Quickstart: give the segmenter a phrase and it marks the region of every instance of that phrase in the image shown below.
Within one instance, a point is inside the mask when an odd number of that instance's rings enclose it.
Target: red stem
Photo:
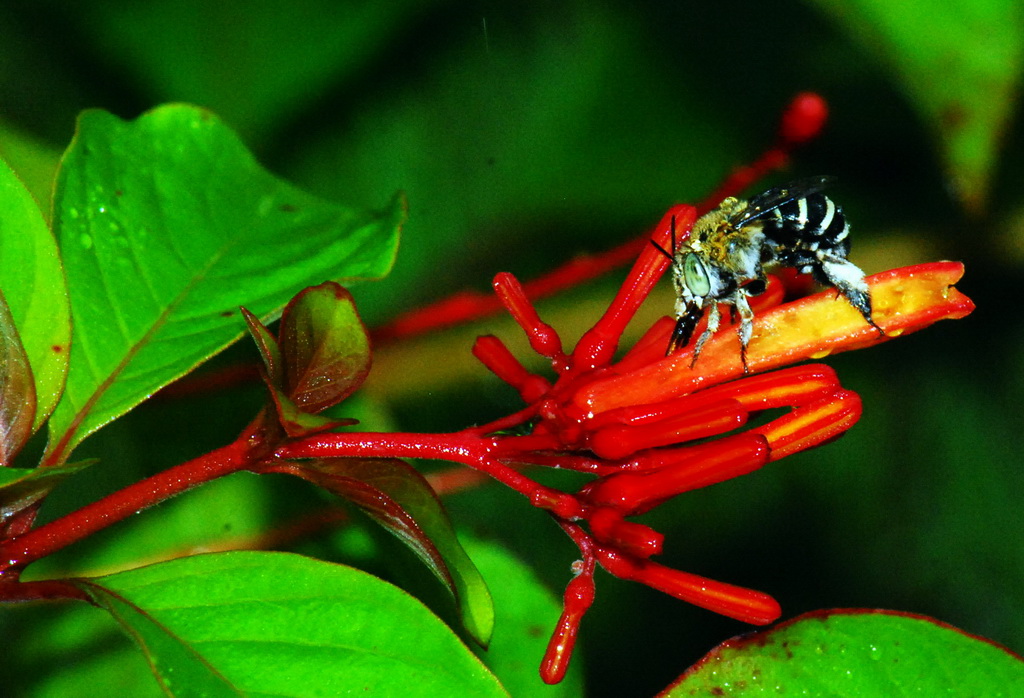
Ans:
[[[533,506],[548,510],[562,518],[574,518],[581,514],[580,504],[575,497],[537,483],[501,461],[515,462],[520,449],[515,445],[528,437],[507,437],[503,439],[483,437],[473,431],[439,434],[399,433],[374,432],[321,434],[290,443],[279,448],[274,455],[278,458],[290,459],[350,457],[404,457],[452,461],[462,463],[487,474],[528,498]]]
[[[0,572],[13,568],[17,569],[59,550],[140,511],[200,484],[245,468],[252,463],[254,450],[247,433],[231,444],[132,484],[61,518],[23,534],[0,542]]]

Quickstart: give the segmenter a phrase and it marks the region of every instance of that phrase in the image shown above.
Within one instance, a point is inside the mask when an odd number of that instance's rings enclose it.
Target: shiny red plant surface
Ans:
[[[726,326],[708,344],[691,368],[692,349],[667,357],[663,354],[674,320],[662,317],[618,362],[613,360],[623,329],[668,263],[653,245],[643,251],[608,311],[569,354],[564,352],[556,331],[541,320],[512,275],[500,274],[494,282],[496,293],[530,339],[533,350],[550,361],[556,381],[528,372],[495,337],[481,337],[473,350],[478,359],[521,394],[528,408],[490,427],[505,428],[534,419],[531,435],[496,437],[493,454],[499,463],[544,465],[593,473],[598,477],[573,494],[528,493],[536,506],[546,508],[580,548],[583,558],[565,595],[564,610],[541,671],[546,681],[557,681],[565,671],[580,620],[593,599],[593,574],[598,564],[615,576],[645,584],[702,607],[754,624],[770,623],[780,615],[778,603],[765,594],[663,567],[649,559],[661,551],[662,535],[627,518],[648,511],[679,494],[756,470],[764,464],[837,438],[857,421],[862,411],[859,396],[842,388],[832,368],[815,364],[783,368],[791,364],[886,341],[923,328],[939,320],[964,317],[974,305],[952,286],[962,276],[962,265],[951,262],[922,264],[869,277],[876,321],[886,334],[881,336],[833,289],[782,305],[778,280],[757,300],[753,339],[749,343],[745,373],[735,329]],[[674,226],[677,236],[686,235],[696,216],[695,208],[682,206],[669,211],[654,232],[654,240],[665,247]],[[788,408],[787,412],[756,428],[744,429],[751,414],[770,408]]]

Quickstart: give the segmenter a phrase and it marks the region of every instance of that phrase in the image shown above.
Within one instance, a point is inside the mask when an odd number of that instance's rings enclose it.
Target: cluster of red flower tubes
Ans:
[[[963,317],[973,309],[971,302],[952,287],[963,272],[960,263],[933,263],[886,272],[869,278],[877,322],[886,332],[884,339],[832,290],[782,305],[783,285],[776,279],[757,303],[754,336],[748,348],[745,374],[737,334],[727,327],[710,341],[692,369],[690,350],[666,358],[664,353],[674,321],[667,317],[658,322],[617,362],[612,359],[626,324],[668,262],[655,248],[641,254],[624,287],[602,319],[583,337],[571,355],[563,352],[557,333],[541,321],[512,275],[500,274],[493,285],[507,308],[526,333],[534,350],[549,360],[558,377],[554,383],[527,371],[496,337],[480,337],[473,351],[479,360],[520,393],[528,408],[489,428],[500,428],[536,419],[531,435],[495,437],[488,459],[500,464],[529,464],[577,470],[598,476],[574,494],[554,493],[538,486],[521,488],[535,506],[547,509],[583,553],[564,596],[564,610],[541,669],[545,681],[559,681],[567,666],[581,618],[593,601],[595,565],[620,578],[640,582],[702,607],[753,624],[766,624],[780,617],[779,604],[765,594],[664,567],[650,559],[661,551],[663,536],[647,526],[629,520],[682,493],[749,473],[772,461],[835,439],[856,422],[862,410],[858,395],[842,388],[832,368],[818,364],[780,368],[798,361],[874,344],[924,327],[940,319]],[[672,218],[685,229],[693,221],[694,209],[680,206],[668,215],[657,231],[666,245]],[[789,409],[765,424],[744,430],[750,415],[773,408]]]
[[[780,143],[750,167],[738,171],[702,207],[674,206],[649,235],[612,253],[640,252],[624,284],[598,322],[567,353],[556,330],[541,320],[528,297],[552,291],[564,281],[560,274],[525,289],[510,273],[499,274],[492,283],[498,300],[524,331],[534,351],[551,363],[555,380],[528,371],[497,336],[480,336],[472,350],[477,359],[520,394],[527,407],[493,423],[451,434],[391,436],[390,449],[371,437],[353,452],[355,435],[323,435],[278,450],[277,455],[285,458],[352,455],[414,456],[458,461],[486,473],[528,497],[533,506],[547,510],[582,553],[565,592],[563,611],[541,666],[541,677],[550,684],[561,680],[568,665],[582,618],[594,599],[596,566],[621,579],[639,582],[696,605],[755,625],[778,619],[781,607],[769,595],[665,567],[650,559],[662,550],[663,535],[631,519],[682,493],[751,472],[770,462],[835,439],[859,420],[861,399],[840,385],[832,368],[818,364],[784,367],[811,358],[873,345],[923,328],[939,320],[963,317],[973,309],[973,303],[951,286],[963,275],[961,263],[943,262],[903,268],[868,277],[876,322],[886,333],[882,336],[833,289],[786,303],[784,284],[776,277],[752,304],[756,318],[744,368],[737,333],[727,326],[709,341],[692,367],[692,349],[664,356],[675,319],[663,316],[622,357],[615,359],[626,327],[669,263],[650,241],[671,249],[671,239],[684,240],[697,216],[785,160],[787,149],[815,135],[824,121],[825,105],[817,95],[801,95],[788,109],[782,123]],[[433,324],[447,324],[487,310],[486,300],[466,295],[441,307],[442,313],[423,311],[404,320],[408,331],[421,331],[416,319],[433,318]],[[532,480],[522,466],[548,466],[592,474],[596,477],[576,492],[555,491]],[[772,408],[786,411],[760,426],[743,429],[752,415]],[[508,433],[525,423],[533,426],[527,436]],[[591,266],[595,273],[602,271],[606,258]],[[576,281],[588,271],[576,268]]]

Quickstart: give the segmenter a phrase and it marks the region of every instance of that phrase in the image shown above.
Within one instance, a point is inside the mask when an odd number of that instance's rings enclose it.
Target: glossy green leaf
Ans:
[[[128,123],[100,110],[83,113],[75,140],[64,157],[55,199],[55,223],[64,256],[76,332],[66,393],[51,421],[50,458],[57,461],[92,431],[118,416],[240,337],[243,330],[237,310],[241,304],[263,319],[275,317],[297,290],[327,278],[354,280],[380,277],[390,269],[405,204],[398,198],[381,214],[358,211],[317,199],[263,171],[235,135],[210,112],[181,104],[155,109]]]
[[[32,372],[26,355],[9,309],[0,291],[0,467],[8,467],[31,435],[36,406],[36,397]]]
[[[418,471],[399,459],[369,459],[340,458],[336,459],[311,459],[278,464],[273,469],[303,478],[355,504],[409,546],[453,594],[456,599],[464,625],[476,641],[486,646],[490,640],[494,627],[494,606],[485,581],[461,545],[441,502],[434,491]]]
[[[926,617],[876,610],[844,610],[806,614],[775,628],[735,638],[714,649],[663,694],[668,697],[796,694],[822,696],[884,696],[895,698],[906,696],[1008,696],[1007,687],[1024,686],[1024,663],[1021,658],[992,643]]]
[[[146,653],[156,677],[168,695],[235,696],[239,695],[316,696],[369,692],[378,695],[427,696],[498,696],[507,694],[457,637],[420,603],[397,588],[361,571],[285,553],[234,552],[183,558],[109,576],[77,582],[96,602],[109,611]]]
[[[0,160],[0,287],[8,305],[35,379],[36,409],[31,431],[36,431],[50,414],[60,398],[66,376],[71,329],[68,299],[56,243],[35,201],[8,166]]]
[[[935,143],[944,161],[952,187],[967,208],[977,213],[984,205],[1003,140],[1018,97],[1024,54],[1024,7],[1016,0],[950,0],[939,3],[923,0],[892,2],[885,0],[814,0],[828,16],[840,21],[868,52],[889,66],[932,131]]]
[[[348,291],[336,283],[329,282],[301,291],[285,308],[281,321],[279,339],[284,371],[284,391],[292,401],[304,411],[314,414],[341,402],[361,385],[370,369],[370,353],[369,338]]]

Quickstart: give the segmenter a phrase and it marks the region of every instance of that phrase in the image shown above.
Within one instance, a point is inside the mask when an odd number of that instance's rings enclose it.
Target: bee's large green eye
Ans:
[[[696,255],[690,254],[686,259],[684,263],[684,283],[693,295],[700,297],[705,297],[710,293],[711,289],[710,280],[704,266]]]

